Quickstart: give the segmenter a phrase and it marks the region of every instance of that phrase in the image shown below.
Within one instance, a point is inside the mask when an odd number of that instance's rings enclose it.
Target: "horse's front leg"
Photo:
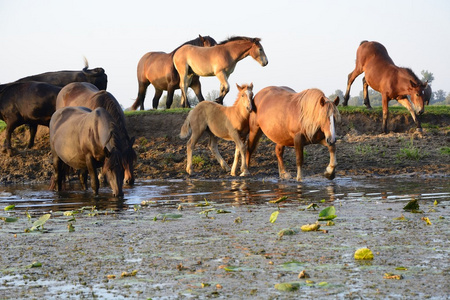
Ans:
[[[324,174],[325,177],[331,180],[335,178],[335,169],[337,165],[336,156],[335,154],[336,150],[336,144],[330,145],[326,142],[326,138],[321,141],[321,144],[327,147],[328,147],[330,155],[330,161],[328,165]]]
[[[421,122],[420,121],[413,108],[412,107],[410,102],[408,98],[404,98],[402,99],[397,99],[398,102],[406,108],[407,108],[411,115],[417,127],[417,131],[422,132]]]
[[[163,90],[157,89],[155,87],[155,94],[152,101],[152,106],[155,111],[158,107],[160,98],[162,96]],[[168,94],[166,101],[167,104],[169,100],[169,96]]]
[[[227,78],[227,74],[226,76],[225,72],[220,72],[216,74],[216,76],[219,80],[221,84],[220,85],[220,95],[216,100],[216,102],[222,105],[223,105],[223,100],[226,95],[229,91],[230,87]]]
[[[36,124],[32,124],[34,125],[27,125],[29,126],[30,134],[29,142],[27,148],[30,149],[33,147],[38,125]]]
[[[388,116],[389,118],[388,103],[389,99],[387,95],[383,93],[382,98],[382,114],[383,112],[382,129],[383,133],[388,133],[387,126]]]
[[[354,81],[362,72],[361,72],[355,68],[348,76],[348,80],[347,85],[346,92],[344,96],[343,106],[347,106],[350,95],[350,90],[351,86]]]
[[[86,163],[88,172],[89,172],[92,190],[93,190],[95,195],[98,195],[99,185],[99,180],[97,175],[97,171],[95,167],[95,162],[94,158],[90,155],[86,155]]]
[[[302,179],[302,170],[301,170],[303,163],[303,158],[304,160],[303,154],[304,142],[303,138],[301,134],[297,134],[294,138],[294,147],[296,155],[297,176],[296,180],[299,181],[303,180]]]
[[[291,177],[291,176],[287,171],[286,173],[285,166],[283,161],[283,157],[284,151],[285,146],[278,144],[276,144],[275,151],[278,163],[279,175],[280,178],[283,179],[290,179]]]
[[[245,148],[244,144],[237,133],[236,134],[233,138],[236,144],[236,147],[235,156],[231,172],[231,176],[235,176],[235,170],[236,170],[239,157],[239,153],[241,156],[241,172],[240,176],[249,176],[250,174],[246,161],[246,157]]]

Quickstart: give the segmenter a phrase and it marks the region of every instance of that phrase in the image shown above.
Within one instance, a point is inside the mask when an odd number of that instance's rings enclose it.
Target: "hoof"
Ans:
[[[423,129],[421,128],[416,128],[416,131],[422,133],[423,131]]]
[[[335,173],[334,171],[331,173],[325,172],[324,175],[327,179],[332,180],[335,178]]]
[[[283,179],[288,180],[292,178],[290,174],[290,173],[287,172],[285,173],[280,174],[280,179]]]
[[[250,176],[250,172],[249,171],[245,171],[240,174],[241,177]]]

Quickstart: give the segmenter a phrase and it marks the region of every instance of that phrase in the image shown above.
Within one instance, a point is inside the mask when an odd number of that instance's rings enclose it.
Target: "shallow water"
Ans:
[[[99,209],[104,209],[119,211],[146,201],[153,206],[170,206],[182,203],[197,202],[205,199],[209,202],[234,205],[251,204],[262,204],[286,195],[290,201],[298,201],[308,203],[316,202],[349,201],[358,201],[362,199],[392,201],[409,201],[413,198],[419,200],[440,201],[450,201],[450,183],[448,178],[363,178],[359,179],[349,178],[340,178],[330,181],[321,178],[305,179],[302,183],[291,181],[280,181],[275,179],[257,180],[248,179],[226,180],[202,180],[198,179],[182,180],[138,180],[134,187],[124,189],[125,197],[121,199],[112,197],[109,187],[102,187],[99,192],[99,196],[95,197],[90,190],[82,192],[78,183],[71,183],[69,191],[59,192],[49,191],[46,185],[40,184],[29,184],[0,186],[0,208],[14,204],[17,210],[23,210],[27,209],[31,212],[39,213],[47,211],[64,211],[78,209],[84,206],[95,206]]]

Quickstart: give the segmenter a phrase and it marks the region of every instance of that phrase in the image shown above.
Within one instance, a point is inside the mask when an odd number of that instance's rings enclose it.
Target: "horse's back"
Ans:
[[[68,106],[83,106],[93,109],[86,105],[88,99],[96,93],[100,91],[96,86],[90,83],[84,82],[75,82],[67,85],[63,88],[58,95],[56,103],[56,109]]]
[[[357,60],[363,65],[370,63],[379,65],[380,68],[386,65],[395,65],[388,53],[386,48],[380,43],[375,41],[363,41],[358,48],[357,53]]]

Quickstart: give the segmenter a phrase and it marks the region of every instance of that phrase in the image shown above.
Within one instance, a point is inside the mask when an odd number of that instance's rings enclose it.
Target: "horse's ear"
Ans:
[[[236,85],[239,91],[243,90],[241,89],[243,88],[236,83]]]
[[[324,97],[322,96],[320,100],[320,105],[323,106],[324,106],[326,101]]]
[[[203,35],[202,37],[199,33],[199,37],[202,43],[203,42],[204,44],[205,39],[204,41]]]
[[[249,89],[253,90],[253,83],[250,83],[249,88]]]
[[[337,107],[338,105],[340,100],[339,96],[336,96],[335,101],[334,99],[334,103]]]

